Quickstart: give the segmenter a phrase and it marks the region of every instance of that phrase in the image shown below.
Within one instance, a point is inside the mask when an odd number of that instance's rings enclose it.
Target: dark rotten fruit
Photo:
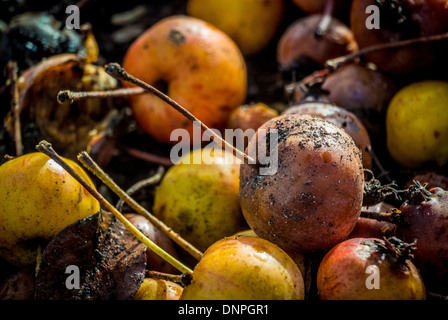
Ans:
[[[405,202],[401,207],[403,222],[397,230],[397,235],[405,241],[410,242],[417,240],[417,248],[415,252],[415,263],[419,268],[426,284],[429,290],[447,294],[448,292],[448,192],[440,188],[435,188],[428,191],[417,191],[416,196],[421,198],[421,194],[426,194],[424,199],[420,200],[412,199]]]

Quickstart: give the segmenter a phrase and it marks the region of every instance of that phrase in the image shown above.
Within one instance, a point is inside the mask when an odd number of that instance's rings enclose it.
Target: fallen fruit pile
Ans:
[[[115,7],[95,0],[78,2],[80,29],[67,29],[65,4],[0,4],[0,115],[4,122],[0,129],[0,300],[432,300],[448,298],[448,32],[448,1],[370,0],[174,0],[148,4],[137,0]]]

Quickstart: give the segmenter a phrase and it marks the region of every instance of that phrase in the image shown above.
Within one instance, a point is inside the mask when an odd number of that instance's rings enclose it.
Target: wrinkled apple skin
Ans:
[[[2,204],[0,208],[0,256],[11,264],[21,266],[27,266],[36,262],[37,250],[38,246],[42,245],[70,224],[98,212],[100,208],[99,202],[68,173],[54,161],[42,153],[31,153],[12,159],[0,166],[0,197]],[[80,166],[71,160],[65,159],[83,179],[93,186],[93,182]]]
[[[225,127],[230,112],[245,101],[247,89],[247,71],[245,61],[239,48],[226,34],[210,24],[202,20],[186,16],[171,16],[160,21],[150,28],[131,44],[124,58],[123,66],[128,73],[151,85],[157,86],[161,81],[167,86],[166,94],[193,114],[210,128],[221,130]],[[145,94],[131,97],[130,102],[135,119],[142,129],[157,140],[164,143],[177,143],[170,138],[173,130],[180,128],[187,129],[192,137],[192,124],[176,110],[152,94]]]
[[[361,211],[364,176],[360,151],[351,138],[344,130],[321,118],[308,115],[288,114],[272,119],[259,128],[257,133],[250,141],[246,153],[252,154],[251,150],[256,147],[260,130],[278,130],[278,148],[270,151],[278,153],[278,169],[275,174],[261,175],[258,167],[247,163],[241,164],[240,179],[240,201],[243,214],[249,226],[258,236],[274,243],[287,252],[313,252],[327,250],[347,237],[356,224]]]
[[[191,284],[185,287],[180,300],[303,300],[305,295],[303,277],[295,262],[282,250],[277,246],[268,241],[257,237],[238,236],[221,239],[208,248],[194,270]]]
[[[417,269],[413,263],[408,260],[401,265],[394,264],[388,255],[379,250],[375,241],[385,242],[375,238],[354,238],[345,241],[332,248],[325,256],[319,266],[317,277],[317,287],[320,300],[426,300],[426,293],[424,283]],[[370,266],[377,266],[379,289],[371,288],[367,288],[367,283],[372,284],[373,280],[367,278],[373,274],[367,269]]]

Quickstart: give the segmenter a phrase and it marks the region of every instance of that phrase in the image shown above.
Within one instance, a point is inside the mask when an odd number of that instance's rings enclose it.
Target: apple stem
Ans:
[[[75,92],[68,90],[64,90],[59,92],[57,96],[57,101],[61,104],[67,101],[70,101],[70,103],[83,99],[92,98],[108,98],[123,97],[143,94],[146,92],[141,88],[122,88],[118,89],[104,91],[95,91]]]
[[[168,104],[180,113],[189,120],[194,123],[198,123],[203,131],[208,135],[210,139],[214,141],[216,139],[220,141],[222,147],[226,146],[231,148],[235,156],[240,158],[240,160],[245,160],[249,163],[255,163],[257,162],[248,155],[236,148],[226,141],[220,137],[214,134],[214,132],[195,116],[190,112],[182,106],[168,96],[163,93],[152,86],[137,78],[129,74],[117,63],[110,63],[105,66],[105,71],[111,76],[119,80],[128,82],[133,84],[153,94]]]
[[[324,11],[322,15],[322,17],[315,31],[315,37],[318,38],[322,38],[328,30],[330,24],[333,16],[334,6],[334,0],[326,0],[325,5]]]
[[[198,260],[202,259],[202,253],[161,221],[147,211],[144,207],[139,204],[114,182],[94,161],[86,152],[83,152],[78,155],[78,159],[81,163],[104,183],[108,187],[133,209],[139,214],[146,218],[176,243]]]
[[[21,156],[23,153],[23,149],[21,131],[20,115],[19,98],[19,92],[17,83],[18,77],[18,69],[16,61],[9,61],[7,66],[8,70],[11,89],[11,97],[12,95],[11,103],[11,107],[13,118],[13,135],[15,144],[16,156]]]
[[[324,82],[329,75],[335,72],[345,65],[352,62],[361,57],[375,52],[390,49],[395,49],[411,45],[448,40],[448,33],[433,35],[393,42],[380,44],[364,48],[353,53],[332,59],[326,61],[324,69],[316,71],[299,81],[286,86],[285,90],[288,95],[298,90],[302,90],[309,86]]]
[[[415,38],[399,41],[386,43],[382,43],[377,45],[370,46],[353,53],[343,56],[328,60],[324,66],[331,71],[335,71],[339,69],[342,65],[352,62],[358,58],[375,52],[389,49],[393,49],[405,47],[410,45],[441,41],[444,40],[448,40],[448,33],[440,34]]]
[[[132,156],[145,161],[152,163],[156,163],[165,166],[169,167],[173,166],[173,162],[168,158],[163,157],[159,156],[146,152],[132,148],[125,148],[125,151]]]
[[[374,212],[363,210],[361,212],[360,217],[376,220],[382,222],[386,222],[394,224],[399,224],[401,217],[401,211],[397,209],[392,209],[391,212]]]
[[[36,147],[37,150],[45,154],[55,161],[85,188],[104,208],[112,213],[134,236],[151,250],[182,273],[191,274],[194,272],[149,239],[137,228],[129,221],[112,205],[98,192],[79,175],[75,172],[73,168],[69,165],[55,152],[50,143],[44,140],[39,143]]]

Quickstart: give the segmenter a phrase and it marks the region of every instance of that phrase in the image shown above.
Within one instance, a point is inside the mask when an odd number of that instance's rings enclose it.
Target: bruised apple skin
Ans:
[[[211,128],[221,130],[225,127],[230,112],[245,101],[247,89],[247,72],[244,57],[234,41],[220,30],[205,21],[191,17],[178,15],[165,18],[151,27],[132,43],[124,57],[123,66],[128,73],[160,89],[185,108]],[[172,131],[179,128],[187,129],[192,137],[192,123],[177,111],[167,104],[151,94],[145,94],[129,98],[134,117],[143,130],[160,142],[173,144],[170,138]]]
[[[99,202],[92,196],[68,173],[54,161],[42,153],[37,152],[23,155],[8,161],[0,167],[0,198],[2,205],[0,209],[0,256],[13,265],[22,266],[30,266],[36,262],[37,251],[38,247],[43,245],[70,224],[98,212],[100,208]],[[93,182],[78,164],[68,159],[64,160],[86,181],[94,188]]]
[[[414,264],[408,259],[398,260],[393,252],[389,251],[384,240],[373,238],[354,238],[345,241],[332,248],[324,257],[319,266],[316,282],[320,300],[426,300],[425,286],[418,270]],[[371,277],[374,271],[368,266],[375,266],[378,274],[378,278]],[[379,288],[373,287],[369,289],[368,285],[374,285],[379,283]]]
[[[189,0],[187,6],[187,13],[192,16],[209,22],[230,36],[237,44],[244,55],[252,55],[260,52],[270,44],[276,34],[282,20],[284,13],[284,0],[266,0],[262,1],[256,0]]]
[[[304,300],[305,294],[303,277],[297,265],[282,249],[268,241],[257,237],[247,236],[236,236],[222,239],[216,242],[205,251],[203,256],[193,271],[192,282],[184,289],[180,300]]]
[[[278,149],[269,151],[278,153],[278,171],[271,175],[260,175],[259,166],[247,163],[241,164],[240,179],[240,201],[243,214],[249,226],[259,236],[276,244],[287,252],[309,252],[326,250],[345,239],[355,226],[360,215],[362,204],[364,177],[360,152],[351,138],[344,130],[321,118],[308,115],[289,114],[272,119],[259,128],[256,135],[252,138],[246,151],[251,154],[252,148],[256,147],[260,130],[265,130],[268,135],[270,130],[276,129],[278,134]]]

